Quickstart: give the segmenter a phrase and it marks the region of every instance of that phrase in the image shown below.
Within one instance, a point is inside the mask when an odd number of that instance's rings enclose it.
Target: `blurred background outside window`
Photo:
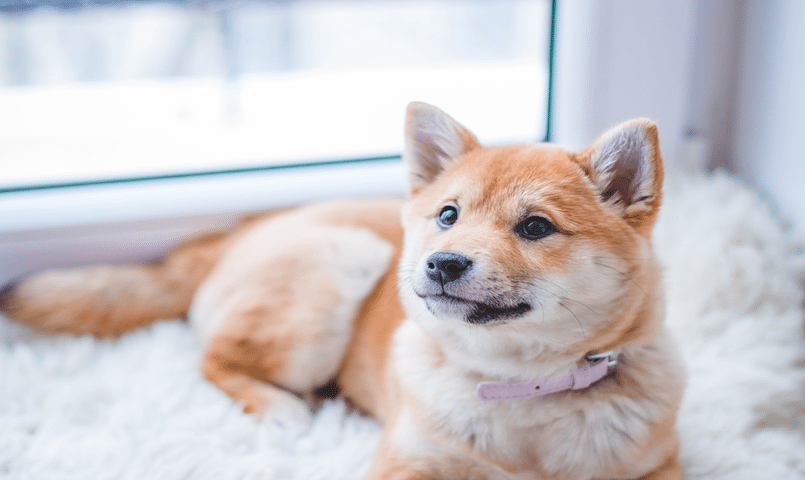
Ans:
[[[268,168],[279,165],[395,158],[401,151],[404,108],[410,100],[434,103],[479,133],[482,141],[490,143],[541,140],[546,137],[551,11],[550,0],[387,0],[308,0],[237,2],[85,2],[38,5],[22,0],[0,0],[0,191],[15,191],[74,184]]]

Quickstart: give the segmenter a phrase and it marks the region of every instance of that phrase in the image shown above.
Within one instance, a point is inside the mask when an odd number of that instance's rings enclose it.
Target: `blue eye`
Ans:
[[[522,237],[529,240],[537,240],[547,236],[555,232],[556,228],[551,222],[543,217],[536,216],[532,216],[518,224],[515,228],[515,232]]]
[[[457,221],[458,217],[458,211],[456,207],[449,205],[445,205],[440,211],[437,217],[437,222],[440,227],[444,228],[448,228],[453,225]]]

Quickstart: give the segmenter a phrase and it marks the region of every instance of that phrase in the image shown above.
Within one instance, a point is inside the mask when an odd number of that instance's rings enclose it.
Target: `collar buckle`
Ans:
[[[619,353],[615,350],[610,350],[600,353],[587,355],[585,358],[589,363],[590,361],[591,366],[596,365],[602,361],[607,361],[608,371],[611,373],[618,364]]]

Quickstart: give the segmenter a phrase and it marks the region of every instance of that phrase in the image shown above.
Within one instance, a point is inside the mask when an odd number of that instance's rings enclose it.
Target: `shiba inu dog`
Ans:
[[[356,407],[376,417],[385,427],[380,447],[368,477],[372,479],[681,479],[675,422],[684,384],[681,361],[663,325],[664,305],[660,269],[652,251],[651,234],[662,198],[663,168],[655,123],[642,119],[628,121],[608,131],[583,152],[572,152],[550,143],[483,147],[467,129],[435,107],[415,102],[407,110],[404,158],[408,165],[410,194],[407,200],[388,199],[335,201],[273,212],[248,220],[230,233],[210,235],[185,244],[154,264],[91,267],[40,272],[6,288],[0,295],[0,308],[12,319],[53,331],[112,336],[160,319],[187,316],[205,348],[203,374],[251,413],[285,422],[306,418],[311,410],[303,399],[333,380]]]

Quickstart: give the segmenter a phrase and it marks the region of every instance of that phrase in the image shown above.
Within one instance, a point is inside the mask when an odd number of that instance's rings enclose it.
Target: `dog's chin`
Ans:
[[[429,311],[438,318],[454,319],[458,318],[469,324],[476,324],[491,325],[503,323],[521,316],[525,314],[531,310],[531,306],[523,301],[513,306],[497,306],[481,302],[473,301],[445,294],[433,295],[422,297]]]

